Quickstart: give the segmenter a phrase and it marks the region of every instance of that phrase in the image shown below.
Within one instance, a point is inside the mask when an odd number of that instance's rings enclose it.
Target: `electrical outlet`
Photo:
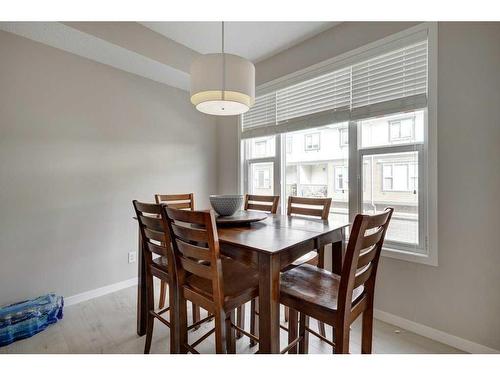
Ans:
[[[135,263],[137,259],[137,258],[136,254],[138,254],[134,251],[128,253],[128,263]]]

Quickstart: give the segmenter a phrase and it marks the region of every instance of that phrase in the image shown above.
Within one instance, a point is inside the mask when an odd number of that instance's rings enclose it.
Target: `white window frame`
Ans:
[[[257,145],[259,145],[259,147],[262,143],[264,147],[264,152],[261,154],[264,155],[266,154],[267,142],[269,141],[265,140],[260,140],[262,141],[255,142],[255,147],[257,152]]]
[[[382,192],[411,192],[418,189],[411,188],[412,184],[411,183],[411,179],[412,177],[410,172],[412,168],[412,166],[416,163],[407,161],[408,162],[381,162],[382,166],[382,171],[381,169],[382,176],[381,181],[382,179]],[[405,166],[407,170],[406,181],[406,190],[394,189],[394,167],[400,165]],[[391,167],[391,176],[386,177],[384,173],[384,167]],[[384,184],[386,178],[391,178],[391,189],[386,188]],[[391,153],[393,152],[388,152]],[[418,182],[417,185],[418,187]]]
[[[348,132],[348,128],[342,127],[341,127],[338,129],[339,133],[339,144],[341,148],[344,147],[348,147],[349,143]],[[346,133],[347,137],[347,143],[345,142],[343,142],[343,133]]]
[[[393,144],[397,144],[399,143],[409,141],[407,140],[414,141],[415,139],[415,118],[416,117],[412,116],[411,117],[407,117],[395,120],[389,120],[388,123],[388,128],[389,136],[388,134],[389,142],[389,143]],[[401,137],[401,128],[402,122],[409,119],[412,120],[411,131],[411,135],[408,137]],[[399,137],[392,137],[392,126],[396,124],[396,123],[399,124]]]
[[[382,191],[393,191],[394,182],[393,171],[393,164],[391,163],[382,163]],[[390,167],[390,172],[391,170],[390,176],[385,175],[385,171],[387,167]],[[390,178],[390,188],[386,187],[386,180]]]
[[[395,255],[401,256],[405,254],[418,257],[422,256],[426,256],[428,247],[428,240],[425,228],[426,224],[425,218],[427,215],[426,202],[426,195],[421,193],[425,188],[425,177],[421,174],[424,169],[424,144],[412,144],[408,145],[391,145],[382,147],[358,149],[357,153],[359,156],[359,170],[362,171],[362,165],[364,156],[378,155],[382,155],[394,153],[417,152],[418,156],[418,175],[423,177],[418,179],[419,185],[417,189],[418,193],[418,251],[414,245],[385,239],[383,253],[388,256]],[[363,192],[362,188],[358,188],[358,194],[357,198],[358,204],[357,212],[362,212],[362,196]],[[362,182],[362,174],[356,179],[359,186]],[[391,190],[391,192],[396,192],[396,190]],[[398,164],[396,163],[388,163],[391,164]]]
[[[319,151],[321,148],[321,133],[319,132],[312,132],[314,133],[310,133],[304,134],[304,149],[306,152],[313,151]],[[310,138],[311,148],[308,148],[308,138],[309,140]],[[315,145],[314,141],[314,137],[317,137],[317,142]],[[311,146],[315,146],[316,147],[313,147]]]
[[[424,128],[424,141],[422,145],[422,166],[419,170],[418,184],[422,187],[420,192],[426,192],[425,207],[425,217],[419,219],[419,225],[423,225],[421,233],[427,234],[424,240],[426,252],[421,254],[399,249],[392,249],[386,244],[382,252],[382,256],[390,258],[436,266],[438,265],[438,211],[437,194],[438,190],[437,181],[437,86],[438,30],[436,22],[424,22],[415,26],[309,67],[287,75],[261,85],[257,89],[258,96],[272,91],[318,75],[326,68],[330,69],[333,65],[341,68],[352,63],[352,60],[371,54],[375,50],[384,50],[389,43],[392,49],[395,43],[405,44],[405,38],[422,31],[426,31],[428,36],[428,84],[427,105]],[[349,215],[351,223],[359,207],[359,195],[362,190],[360,174],[362,166],[357,148],[349,149]],[[284,175],[282,160],[286,160],[286,149],[280,145],[285,142],[285,134],[276,135],[276,145],[275,158],[266,158],[274,163],[274,194],[280,193],[284,197],[285,185],[280,182]],[[248,163],[245,159],[244,148],[241,141],[241,118],[238,127],[239,140],[238,144],[240,161],[239,165],[238,182],[240,192],[247,192]],[[348,129],[349,144],[357,144],[357,127],[355,122],[350,122]],[[407,145],[413,149],[414,145]],[[405,147],[397,145],[392,147]]]
[[[269,162],[273,164],[273,195],[281,194],[281,155],[285,150],[281,148],[281,135],[275,135],[275,156],[247,158],[249,154],[248,145],[249,140],[241,139],[241,126],[239,126],[238,134],[240,142],[238,142],[240,150],[239,151],[240,160],[238,173],[240,177],[238,182],[240,194],[249,194],[249,184],[250,182],[249,177],[252,164],[263,163]]]

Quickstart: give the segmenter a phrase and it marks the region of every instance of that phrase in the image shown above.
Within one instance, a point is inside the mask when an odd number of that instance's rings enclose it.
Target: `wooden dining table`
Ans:
[[[222,253],[242,262],[252,265],[259,271],[259,353],[280,353],[280,305],[279,301],[280,281],[280,271],[303,255],[324,245],[332,244],[332,269],[334,273],[340,274],[344,249],[345,231],[349,224],[346,220],[334,218],[332,214],[328,220],[313,218],[275,214],[269,214],[265,220],[242,226],[224,226],[218,227],[218,231],[220,247]],[[145,334],[147,314],[145,284],[145,273],[141,239],[139,235],[139,275],[137,309],[137,333],[141,336]]]

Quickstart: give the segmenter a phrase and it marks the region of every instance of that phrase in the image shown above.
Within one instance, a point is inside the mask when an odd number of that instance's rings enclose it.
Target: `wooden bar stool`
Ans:
[[[288,216],[297,215],[308,217],[315,217],[327,220],[329,216],[332,199],[330,198],[310,198],[289,196],[288,200],[287,213]],[[324,268],[324,261],[325,245],[320,245],[317,249],[306,254],[296,260],[286,268],[283,271],[285,272],[306,263],[314,265],[322,269]],[[298,324],[298,315],[296,311],[290,311],[288,307],[285,307],[285,321],[289,321],[289,327]],[[318,328],[321,335],[326,336],[326,331],[324,323],[318,321]]]
[[[288,216],[297,215],[309,217],[315,217],[327,220],[329,215],[332,199],[333,198],[315,198],[295,197],[289,196],[288,200],[287,213]],[[320,268],[324,268],[324,246],[321,247],[304,255],[292,263],[287,269],[291,269],[305,263],[316,265]]]
[[[166,221],[162,219],[161,214],[162,210],[160,205],[156,204],[142,203],[134,199],[133,204],[136,213],[143,242],[142,252],[146,267],[146,300],[148,313],[147,318],[146,338],[144,352],[146,355],[150,352],[155,318],[164,324],[171,328],[170,321],[164,318],[163,314],[170,310],[170,307],[162,307],[157,310],[154,307],[154,293],[153,276],[159,278],[162,282],[170,284],[173,270],[172,263],[168,261],[170,243]],[[160,257],[153,259],[153,254],[159,255]]]
[[[163,207],[172,240],[173,256],[175,260],[177,298],[174,310],[177,318],[179,337],[179,345],[181,353],[198,353],[195,347],[215,331],[216,353],[235,353],[236,349],[235,338],[235,331],[239,331],[253,339],[257,338],[242,330],[235,323],[235,309],[258,296],[258,275],[255,270],[241,263],[220,254],[217,230],[213,211],[184,211],[164,206]],[[202,307],[214,316],[216,327],[191,344],[188,343],[188,335],[186,301],[191,301]]]
[[[299,345],[299,353],[308,353],[307,333],[312,333],[325,342],[333,346],[335,353],[349,353],[350,325],[362,314],[362,334],[361,353],[372,353],[373,314],[375,283],[378,263],[386,232],[393,212],[393,208],[387,208],[383,213],[375,215],[357,215],[353,224],[342,269],[341,276],[308,264],[303,264],[281,275],[280,303],[300,313],[299,333],[298,337],[290,336],[288,350]],[[312,317],[320,321],[333,326],[335,335],[332,341],[310,329],[307,323],[307,317]]]
[[[246,194],[244,204],[244,210],[252,210],[270,213],[274,214],[277,212],[280,196],[272,196],[256,195],[252,195]]]
[[[194,197],[194,193],[187,193],[183,194],[155,194],[155,200],[157,204],[165,204],[170,207],[180,209],[191,210],[191,211],[195,209]],[[159,308],[163,308],[165,304],[166,294],[166,283],[162,280],[160,283],[160,289]],[[200,309],[197,305],[193,305],[192,310],[192,322],[194,323],[200,321]],[[198,328],[199,326],[195,327]]]

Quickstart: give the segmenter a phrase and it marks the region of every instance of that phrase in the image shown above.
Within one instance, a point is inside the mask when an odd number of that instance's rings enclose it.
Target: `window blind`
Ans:
[[[425,103],[420,99],[427,94],[427,40],[417,43],[352,66],[352,75],[351,88],[352,92],[351,109],[354,115],[357,108],[364,108],[364,112],[370,112],[368,108],[380,103],[388,103],[398,99],[402,106],[406,106],[413,101],[407,98],[412,98],[414,103]],[[404,102],[399,99],[405,98]]]
[[[277,99],[276,103],[277,107],[277,123],[323,111],[345,108],[349,108],[350,102],[350,69],[342,69],[292,86],[276,92]]]
[[[275,92],[257,97],[254,106],[247,112],[243,115],[242,122],[242,127],[243,131],[247,131],[255,128],[272,125],[276,125],[276,94]]]
[[[319,76],[264,95],[257,98],[254,107],[242,116],[242,138],[274,134],[334,123],[351,119],[359,119],[409,110],[424,108],[427,104],[428,43],[426,39],[373,57],[355,64],[323,74]]]

